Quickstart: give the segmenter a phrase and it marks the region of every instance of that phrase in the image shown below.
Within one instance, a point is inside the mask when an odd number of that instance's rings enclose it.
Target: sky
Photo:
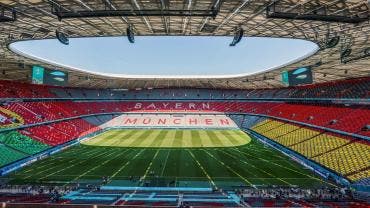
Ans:
[[[251,37],[244,38],[236,47],[229,47],[232,37],[165,36],[136,36],[134,44],[129,43],[126,36],[116,37],[70,38],[70,45],[64,45],[54,39],[22,41],[11,44],[10,48],[40,59],[60,65],[81,70],[115,76],[152,76],[156,77],[163,76],[209,76],[246,75],[260,72],[280,66],[301,58],[313,53],[318,49],[316,44],[308,41],[295,39]]]

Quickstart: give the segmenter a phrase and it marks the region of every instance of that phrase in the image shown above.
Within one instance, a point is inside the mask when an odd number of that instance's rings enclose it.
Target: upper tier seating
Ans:
[[[295,98],[303,98],[307,97],[316,98],[316,97],[321,98],[325,97],[332,98],[370,98],[370,77],[361,78],[346,80],[337,81],[312,85],[308,85],[295,88],[297,89],[292,93],[290,97]]]
[[[0,97],[3,98],[25,98],[56,97],[49,91],[51,87],[40,85],[33,85],[25,83],[15,82],[10,81],[0,80]]]
[[[359,78],[347,80],[342,80],[324,83],[301,86],[284,88],[270,89],[231,90],[196,89],[149,89],[129,91],[87,89],[75,88],[51,87],[8,81],[0,81],[0,88],[5,90],[0,91],[0,98],[42,98],[46,97],[77,98],[121,99],[135,99],[139,100],[148,99],[224,99],[259,98],[350,98],[365,99],[370,97],[370,77]]]

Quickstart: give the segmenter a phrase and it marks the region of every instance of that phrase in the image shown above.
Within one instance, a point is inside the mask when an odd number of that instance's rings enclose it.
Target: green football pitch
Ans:
[[[323,184],[329,185],[329,183],[316,176],[311,172],[279,152],[260,143],[240,130],[213,130],[125,129],[110,130],[80,144],[35,163],[9,175],[8,178],[12,184],[57,184],[64,185],[74,183],[100,183],[103,176],[109,177],[109,185],[126,186],[160,186],[227,187],[239,186],[296,185],[303,187],[310,187]]]

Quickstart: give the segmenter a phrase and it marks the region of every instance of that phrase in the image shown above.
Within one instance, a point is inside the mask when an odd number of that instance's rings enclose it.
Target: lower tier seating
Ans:
[[[27,156],[27,155],[23,153],[16,150],[10,148],[2,144],[0,144],[0,167],[2,166],[18,160],[23,158]]]
[[[24,129],[21,130],[21,133],[30,137],[45,144],[53,146],[59,145],[80,137],[84,136],[88,134],[96,131],[101,128],[94,126],[86,121],[82,119],[75,119],[44,125],[36,126]]]
[[[326,167],[335,171],[345,177],[354,181],[364,178],[370,177],[370,143],[363,140],[354,139],[332,134],[326,132],[322,132],[283,122],[270,119],[268,119],[255,125],[252,129],[257,132],[277,142]]]
[[[0,133],[0,167],[47,149],[53,146],[59,145],[94,132],[101,128],[97,127],[82,119],[74,119],[65,121],[31,127],[19,130],[20,131],[12,131]]]
[[[0,143],[4,144],[26,154],[34,154],[42,151],[48,148],[49,148],[49,146],[40,142],[39,142],[19,133],[20,132],[14,131],[9,131],[11,132],[1,133],[0,136]]]
[[[367,169],[365,168],[370,168],[370,150],[369,145],[354,141],[347,144],[327,152],[318,156],[313,157],[312,159],[330,168],[335,170],[353,180],[358,179],[354,174],[363,171]]]

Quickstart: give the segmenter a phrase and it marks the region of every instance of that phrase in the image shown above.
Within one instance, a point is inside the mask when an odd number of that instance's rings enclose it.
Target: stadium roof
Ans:
[[[62,30],[71,37],[112,36],[119,36],[126,35],[126,28],[132,24],[136,35],[169,35],[232,36],[239,27],[244,28],[244,36],[297,38],[309,40],[317,43],[321,46],[321,50],[311,57],[283,68],[264,73],[243,77],[224,79],[122,79],[99,76],[63,69],[69,72],[70,86],[101,88],[105,87],[117,88],[186,87],[213,88],[263,88],[282,87],[280,74],[282,70],[287,70],[309,65],[313,66],[314,81],[319,82],[370,75],[370,59],[366,56],[370,53],[369,46],[369,7],[366,0],[307,0],[303,1],[291,0],[270,1],[266,0],[197,0],[172,1],[164,0],[26,0],[2,0],[0,8],[6,11],[16,10],[16,19],[0,19],[0,71],[0,79],[28,80],[31,74],[31,65],[40,64],[49,67],[56,68],[15,54],[8,49],[8,45],[12,42],[20,40],[54,38],[56,29]],[[339,37],[339,43],[333,47],[329,46],[335,37]],[[341,62],[341,52],[346,55]],[[90,16],[84,19],[80,16]],[[57,15],[62,19],[60,22]],[[114,16],[118,14],[125,16]]]

